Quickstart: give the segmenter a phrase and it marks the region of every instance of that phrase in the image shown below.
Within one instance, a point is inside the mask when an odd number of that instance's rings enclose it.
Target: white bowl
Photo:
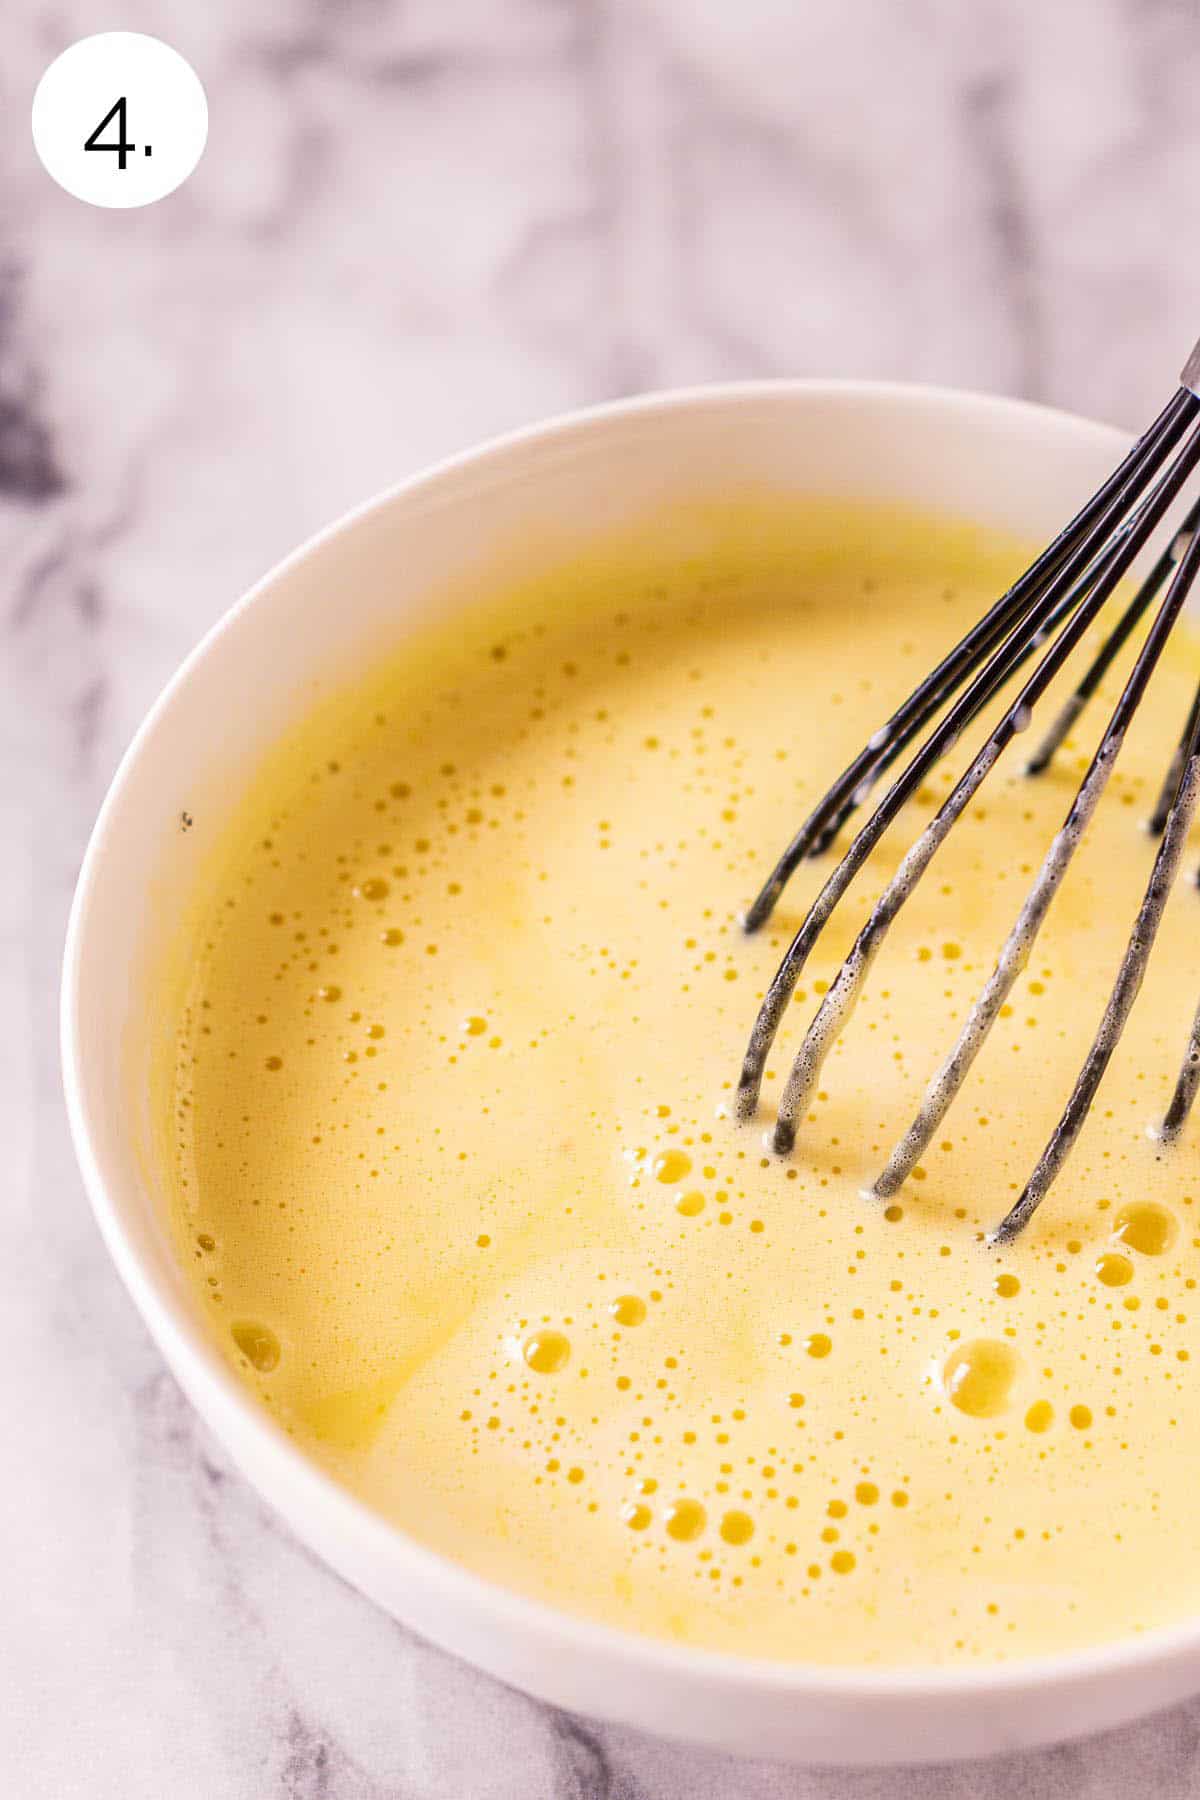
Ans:
[[[743,1752],[825,1762],[924,1761],[1026,1747],[1116,1724],[1200,1689],[1200,1620],[1068,1655],[979,1668],[843,1670],[706,1653],[597,1625],[492,1585],[424,1548],[360,1504],[303,1456],[238,1382],[213,1342],[169,1242],[153,1143],[144,1073],[160,1018],[151,988],[152,943],[178,924],[194,869],[242,772],[310,700],[429,610],[455,604],[475,571],[538,562],[673,501],[747,486],[888,499],[956,512],[1039,541],[1051,535],[1112,467],[1127,444],[1117,431],[1027,405],[957,393],[871,384],[770,383],[662,395],[584,413],[509,437],[407,482],[322,533],[272,572],[208,635],[164,691],[125,757],[104,805],[83,866],[70,923],[61,1003],[65,1086],[76,1148],[100,1227],[126,1284],[179,1383],[242,1469],[299,1536],[354,1585],[430,1640],[556,1705]]]

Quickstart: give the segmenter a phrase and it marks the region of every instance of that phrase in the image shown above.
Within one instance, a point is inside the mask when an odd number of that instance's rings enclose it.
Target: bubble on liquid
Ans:
[[[947,1397],[956,1408],[971,1417],[987,1418],[996,1416],[1006,1410],[1018,1366],[1016,1353],[1008,1343],[994,1339],[977,1339],[956,1347],[947,1358],[942,1368],[942,1387]]]
[[[1036,1434],[1044,1433],[1052,1425],[1055,1410],[1049,1401],[1042,1399],[1033,1403],[1026,1412],[1024,1422],[1027,1429]]]
[[[721,1520],[719,1529],[721,1538],[727,1543],[733,1546],[741,1546],[748,1542],[754,1532],[754,1523],[749,1515],[739,1510],[732,1510],[725,1513]]]
[[[522,1348],[523,1357],[529,1368],[539,1374],[554,1374],[564,1368],[570,1357],[570,1342],[561,1331],[548,1329],[536,1332],[527,1339]]]
[[[680,1181],[690,1172],[692,1165],[691,1159],[683,1150],[671,1149],[656,1156],[653,1163],[653,1175],[662,1184],[672,1184]]]
[[[487,1030],[487,1019],[481,1016],[473,1015],[468,1017],[463,1021],[462,1028],[468,1035],[475,1036],[481,1035]]]
[[[369,901],[380,901],[386,898],[390,890],[388,882],[381,877],[369,877],[354,888],[355,895]]]
[[[697,1216],[703,1211],[706,1204],[705,1196],[696,1190],[682,1195],[676,1202],[676,1211],[685,1217],[691,1218]]]
[[[1123,1286],[1131,1280],[1134,1272],[1132,1262],[1125,1256],[1116,1252],[1105,1252],[1098,1259],[1095,1266],[1095,1271],[1099,1280],[1105,1285],[1111,1287]]]
[[[805,1349],[811,1357],[821,1359],[829,1355],[832,1349],[832,1340],[828,1335],[822,1332],[817,1332],[809,1335],[805,1340]]]
[[[609,1304],[609,1313],[620,1326],[630,1327],[640,1325],[645,1319],[647,1310],[645,1302],[638,1296],[626,1294],[619,1297]]]
[[[1012,1298],[1020,1291],[1020,1279],[1011,1273],[1002,1273],[997,1276],[993,1284],[994,1292],[1002,1298]]]
[[[255,1321],[238,1320],[231,1324],[231,1334],[240,1351],[259,1373],[268,1373],[275,1369],[280,1360],[281,1350],[279,1339],[270,1328]]]
[[[1143,1255],[1154,1256],[1163,1254],[1174,1240],[1177,1230],[1177,1222],[1174,1216],[1165,1206],[1153,1201],[1134,1201],[1120,1208],[1115,1222],[1114,1235],[1121,1243]]]
[[[706,1523],[706,1511],[700,1503],[690,1498],[681,1498],[669,1504],[664,1514],[665,1530],[675,1541],[686,1542],[694,1541],[703,1531]]]
[[[630,1502],[622,1509],[621,1516],[623,1521],[631,1530],[640,1531],[646,1529],[652,1521],[651,1509],[643,1503],[637,1502]]]

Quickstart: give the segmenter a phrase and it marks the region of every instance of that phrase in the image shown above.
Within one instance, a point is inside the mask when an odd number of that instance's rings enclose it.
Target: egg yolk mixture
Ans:
[[[863,1199],[987,976],[1108,714],[1102,694],[1042,779],[1021,768],[1064,683],[994,771],[898,920],[786,1161],[763,1148],[774,1104],[803,1029],[879,891],[982,733],[979,726],[901,816],[819,941],[769,1062],[760,1119],[739,1127],[729,1115],[743,1047],[767,981],[831,863],[806,864],[759,936],[742,934],[738,915],[827,783],[1026,562],[1028,550],[970,527],[875,507],[750,500],[695,509],[425,624],[357,686],[320,703],[250,776],[233,821],[207,863],[172,980],[161,1111],[170,1131],[177,1240],[212,1331],[246,1384],[312,1459],[404,1531],[490,1579],[611,1624],[723,1651],[840,1664],[959,1663],[1054,1651],[1152,1627],[1200,1610],[1196,1374],[1200,1353],[1200,1173],[1194,1135],[1167,1153],[1145,1136],[1169,1096],[1197,997],[1199,898],[1180,880],[1135,1011],[1073,1158],[1024,1237],[998,1255],[981,1240],[1021,1190],[1086,1054],[1149,872],[1153,851],[1142,830],[1200,673],[1196,643],[1174,640],[1043,933],[959,1099],[904,1190],[888,1205]]]

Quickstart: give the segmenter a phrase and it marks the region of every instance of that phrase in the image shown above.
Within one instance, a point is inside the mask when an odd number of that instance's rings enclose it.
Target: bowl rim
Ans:
[[[380,511],[430,493],[460,472],[482,473],[524,447],[562,448],[612,423],[707,408],[736,409],[756,403],[857,402],[1002,418],[1023,416],[1077,439],[1083,434],[1119,455],[1131,439],[1123,429],[1040,403],[936,384],[856,379],[777,378],[714,383],[664,389],[561,413],[493,437],[421,468],[347,510],[274,564],[208,628],[162,688],[120,759],[91,832],[78,877],[65,939],[60,1000],[61,1069],[70,1130],[88,1198],[110,1255],[168,1368],[232,1456],[229,1437],[241,1434],[254,1442],[275,1483],[288,1484],[302,1511],[322,1511],[344,1539],[358,1540],[371,1556],[455,1594],[489,1629],[522,1630],[550,1651],[574,1651],[629,1673],[814,1700],[946,1699],[1068,1687],[1100,1676],[1200,1657],[1200,1616],[1065,1651],[981,1664],[847,1665],[751,1656],[681,1644],[593,1619],[507,1587],[428,1547],[357,1498],[304,1453],[237,1379],[208,1332],[175,1301],[164,1278],[146,1265],[126,1228],[92,1131],[92,1084],[79,1028],[79,998],[90,913],[104,872],[106,840],[131,776],[178,695],[258,599],[310,557]],[[275,1505],[265,1481],[260,1491]]]

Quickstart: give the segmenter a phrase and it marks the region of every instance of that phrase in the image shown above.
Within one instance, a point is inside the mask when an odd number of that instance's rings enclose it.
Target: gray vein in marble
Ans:
[[[617,1787],[606,1749],[598,1732],[580,1720],[566,1713],[552,1711],[549,1715],[558,1765],[555,1784],[555,1800],[636,1800],[634,1789],[624,1780]]]
[[[1043,397],[1044,383],[1037,292],[1036,250],[1022,193],[1021,173],[1013,153],[1013,79],[1011,73],[998,71],[967,84],[963,91],[966,140],[979,169],[983,191],[981,209],[994,245],[993,267],[1004,292],[1004,305],[1015,342],[1015,388],[1023,397],[1036,400]]]
[[[21,274],[14,260],[8,258],[0,267],[0,498],[27,504],[41,504],[61,494],[67,482],[58,461],[49,425],[41,405],[41,385],[20,330]]]

